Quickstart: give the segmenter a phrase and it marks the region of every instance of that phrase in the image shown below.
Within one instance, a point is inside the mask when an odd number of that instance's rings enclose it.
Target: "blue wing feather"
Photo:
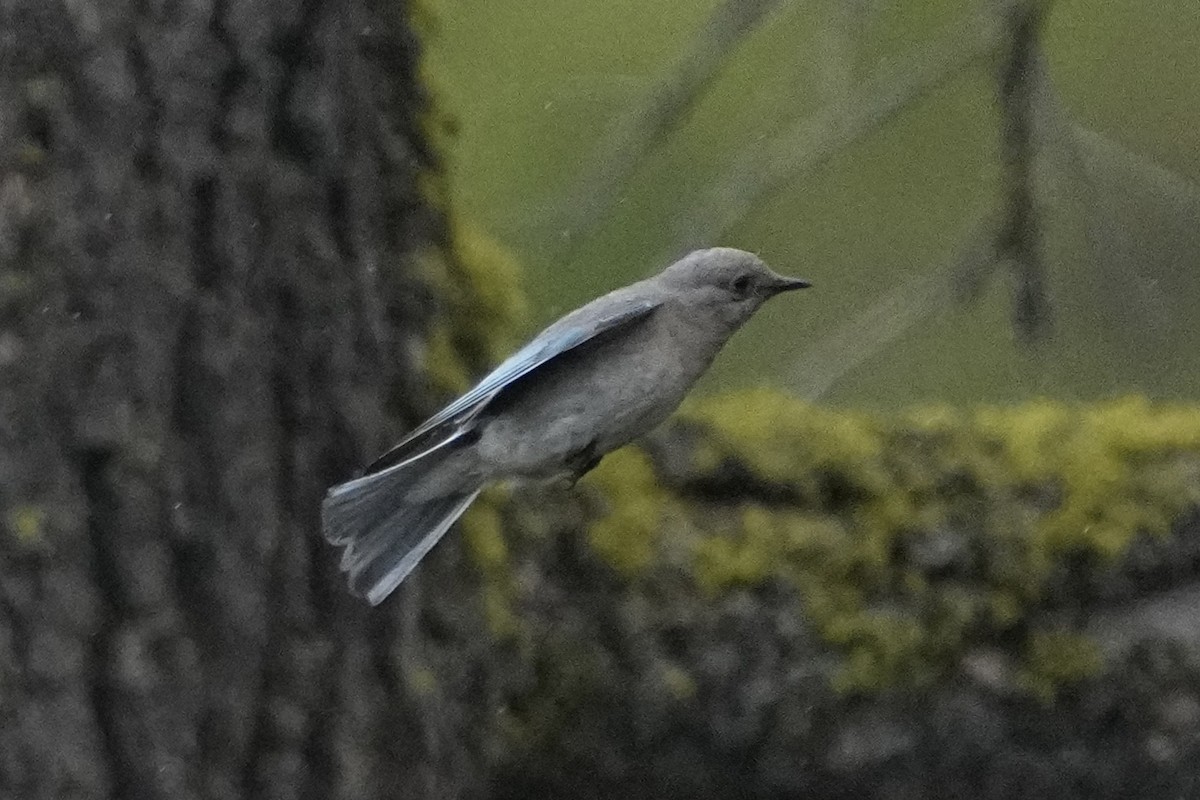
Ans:
[[[368,469],[368,474],[420,455],[438,444],[442,437],[428,435],[449,424],[455,429],[446,433],[452,435],[461,429],[461,425],[478,415],[500,392],[547,362],[603,334],[645,317],[662,305],[659,299],[647,299],[634,302],[613,313],[582,321],[573,315],[554,324],[499,365],[471,389],[420,425],[400,442],[377,459]],[[428,447],[412,447],[424,438],[432,438]]]

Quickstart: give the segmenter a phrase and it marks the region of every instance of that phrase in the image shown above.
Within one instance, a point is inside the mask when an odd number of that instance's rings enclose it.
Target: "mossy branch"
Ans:
[[[1073,719],[1073,702],[1119,703],[1136,693],[1123,677],[1157,648],[1195,645],[1192,632],[1176,638],[1200,580],[1200,407],[1153,405],[1138,397],[1087,407],[1040,401],[1012,408],[925,408],[897,415],[828,410],[767,392],[693,402],[681,418],[640,445],[614,453],[573,492],[521,492],[501,511],[508,532],[504,546],[472,545],[483,554],[489,616],[504,620],[492,648],[520,656],[504,695],[507,768],[541,782],[621,765],[611,790],[699,776],[716,787],[729,764],[746,762],[745,782],[778,781],[799,791],[824,770],[862,770],[904,754],[917,758],[945,747],[922,738],[946,701],[971,704],[955,714],[969,730],[1012,730]],[[1000,751],[1007,734],[992,733],[988,739],[961,743],[983,757]],[[1134,684],[1143,695],[1176,673],[1166,670]],[[693,754],[682,774],[673,760],[681,746]],[[497,580],[496,553],[508,560],[503,580]],[[694,796],[728,796],[728,791],[709,788]],[[783,757],[768,776],[759,769]],[[489,521],[486,535],[505,535]]]

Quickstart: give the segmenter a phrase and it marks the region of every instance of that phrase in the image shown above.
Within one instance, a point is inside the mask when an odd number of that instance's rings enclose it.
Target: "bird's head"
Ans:
[[[660,284],[665,288],[679,294],[684,302],[698,313],[711,312],[732,328],[741,325],[767,300],[783,292],[810,287],[810,283],[802,279],[782,276],[774,272],[755,254],[732,248],[719,247],[694,251],[665,269],[659,277]]]

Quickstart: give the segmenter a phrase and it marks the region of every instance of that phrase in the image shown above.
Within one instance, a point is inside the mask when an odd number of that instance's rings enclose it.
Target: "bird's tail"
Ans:
[[[405,463],[332,487],[322,505],[323,530],[327,541],[344,548],[340,566],[347,575],[352,592],[367,599],[373,605],[379,604],[395,589],[463,513],[479,494],[479,488],[452,493],[445,496],[413,501],[407,498],[423,471],[416,463]]]

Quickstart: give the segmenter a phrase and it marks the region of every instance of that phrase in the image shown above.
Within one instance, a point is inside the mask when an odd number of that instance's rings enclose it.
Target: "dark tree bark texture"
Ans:
[[[373,616],[345,592],[318,528],[317,510],[325,486],[386,442],[385,408],[403,418],[429,400],[416,361],[434,306],[412,267],[416,253],[446,245],[445,221],[417,184],[438,169],[423,129],[427,103],[416,78],[418,48],[403,0],[182,0],[175,2],[16,0],[0,5],[0,537],[0,796],[14,798],[397,798],[457,794],[467,774],[431,727],[433,695],[407,690],[403,662],[417,649],[412,602]]]

